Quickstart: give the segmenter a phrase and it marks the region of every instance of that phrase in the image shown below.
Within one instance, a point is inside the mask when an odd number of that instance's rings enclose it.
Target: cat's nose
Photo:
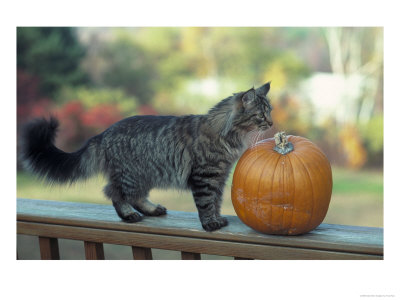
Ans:
[[[271,128],[273,124],[273,122],[271,121],[267,121],[267,123]]]

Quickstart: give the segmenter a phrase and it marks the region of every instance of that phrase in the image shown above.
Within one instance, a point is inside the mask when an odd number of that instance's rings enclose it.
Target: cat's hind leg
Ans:
[[[136,176],[133,176],[133,174],[129,174],[125,171],[125,176],[121,180],[122,191],[125,196],[126,201],[136,210],[144,215],[149,216],[156,216],[165,215],[167,211],[166,208],[161,205],[157,205],[148,200],[148,196],[151,186],[147,181],[145,185],[140,180],[136,180]]]
[[[122,220],[126,222],[137,222],[142,220],[143,216],[130,205],[126,200],[122,192],[121,187],[116,184],[110,183],[105,186],[104,190],[104,194],[111,200],[114,207],[117,213]]]
[[[138,198],[134,197],[129,197],[128,201],[130,202],[133,207],[144,215],[149,216],[157,216],[164,215],[167,213],[167,209],[163,206],[159,204],[157,205],[148,200],[146,195],[146,197],[142,197]]]

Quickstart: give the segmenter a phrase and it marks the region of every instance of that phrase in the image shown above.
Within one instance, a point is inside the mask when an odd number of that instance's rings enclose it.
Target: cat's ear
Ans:
[[[257,94],[262,96],[266,96],[270,89],[270,87],[271,81],[268,82],[262,86],[260,87],[256,90]]]
[[[243,106],[244,108],[248,108],[252,106],[256,98],[256,92],[253,87],[252,89],[249,90],[242,95],[242,100]]]

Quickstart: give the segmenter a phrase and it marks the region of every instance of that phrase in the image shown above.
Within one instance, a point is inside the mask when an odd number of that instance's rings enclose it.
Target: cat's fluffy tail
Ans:
[[[37,119],[25,125],[22,131],[21,140],[20,157],[25,168],[52,183],[59,183],[74,182],[75,180],[87,178],[99,169],[100,164],[96,157],[97,143],[96,137],[91,139],[80,149],[71,153],[67,153],[59,149],[54,145],[54,141],[59,124],[57,119],[51,117],[50,120],[42,119]]]

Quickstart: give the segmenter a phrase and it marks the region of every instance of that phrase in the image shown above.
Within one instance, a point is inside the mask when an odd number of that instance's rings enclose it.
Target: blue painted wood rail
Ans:
[[[50,201],[23,199],[17,199],[17,234],[38,236],[42,259],[59,259],[58,238],[84,241],[86,259],[104,259],[103,243],[131,246],[134,259],[152,259],[152,248],[180,251],[182,259],[200,259],[202,254],[210,254],[234,257],[236,259],[278,259],[282,260],[291,259],[383,259],[383,229],[379,228],[326,224],[322,224],[314,230],[309,233],[298,236],[284,236],[266,235],[255,231],[245,225],[235,216],[227,216],[230,225],[214,232],[205,232],[202,228],[196,213],[168,211],[167,215],[158,217],[145,217],[143,221],[131,224],[122,222],[116,214],[114,208],[110,205]]]

